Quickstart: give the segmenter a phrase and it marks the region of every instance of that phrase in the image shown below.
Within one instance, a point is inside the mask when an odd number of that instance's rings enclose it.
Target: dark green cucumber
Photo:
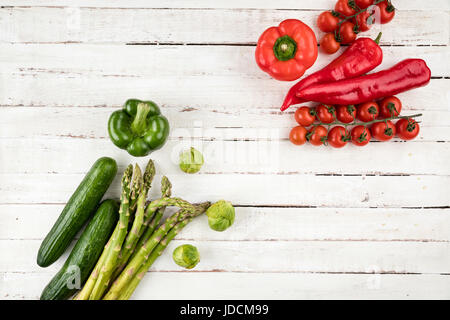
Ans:
[[[118,213],[119,203],[113,200],[104,200],[77,242],[71,253],[62,268],[53,278],[43,291],[40,298],[42,300],[60,300],[69,298],[79,289],[80,289],[89,276],[101,254],[117,222],[119,214]]]
[[[102,157],[95,162],[74,193],[69,200],[59,217],[43,241],[38,252],[37,262],[39,266],[46,267],[50,265],[58,259],[67,248],[75,236],[93,213],[116,175],[117,171],[117,165],[114,159],[106,157]]]

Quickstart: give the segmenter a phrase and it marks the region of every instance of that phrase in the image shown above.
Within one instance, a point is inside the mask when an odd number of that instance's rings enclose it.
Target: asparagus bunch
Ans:
[[[123,175],[121,185],[122,189],[120,202],[119,221],[102,254],[84,286],[75,298],[79,300],[118,299],[128,299],[134,291],[144,275],[156,259],[163,251],[169,242],[195,217],[205,212],[211,203],[207,202],[195,206],[182,199],[171,196],[171,184],[167,177],[163,177],[161,181],[162,198],[151,201],[146,205],[148,193],[155,174],[155,168],[152,160],[150,160],[143,175],[137,164],[134,169],[130,164],[126,169]],[[168,218],[158,227],[167,206],[178,206],[180,210]]]

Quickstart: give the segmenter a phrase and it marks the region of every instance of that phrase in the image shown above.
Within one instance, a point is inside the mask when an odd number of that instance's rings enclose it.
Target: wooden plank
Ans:
[[[0,85],[5,94],[0,95],[0,105],[9,106],[121,106],[129,97],[136,97],[153,100],[162,106],[185,107],[192,107],[200,109],[211,108],[244,108],[248,109],[257,108],[272,108],[277,111],[287,92],[292,84],[277,81],[264,77],[260,79],[209,75],[205,76],[200,75],[182,76],[175,78],[170,76],[152,77],[129,77],[67,76],[55,74],[16,75],[0,73]],[[427,86],[403,93],[399,96],[405,104],[415,108],[430,110],[443,110],[448,111],[448,94],[450,90],[450,81],[446,79],[432,79]]]
[[[253,8],[258,9],[292,9],[296,10],[313,9],[332,9],[333,3],[328,0],[305,1],[300,3],[296,0],[261,1],[259,0],[217,0],[213,2],[209,0],[160,0],[156,1],[140,0],[128,0],[125,2],[121,0],[89,0],[88,6],[84,1],[64,0],[1,0],[0,5],[5,6],[63,6],[74,7],[78,6],[83,7],[124,8],[160,8],[164,9],[169,8],[208,8],[215,9],[219,8],[230,9],[249,9]],[[450,10],[450,6],[447,0],[434,0],[425,6],[421,0],[396,0],[394,4],[398,10]]]
[[[236,218],[235,223],[229,232],[211,232],[207,224],[206,216],[199,217],[196,221],[188,225],[176,239],[187,241],[191,240],[236,241],[319,241],[323,240],[382,241],[450,241],[450,209],[420,209],[382,208],[378,209],[350,208],[275,208],[253,207],[237,207],[236,212]],[[16,240],[43,239],[63,209],[64,205],[1,205],[0,240]]]
[[[63,77],[95,76],[114,77],[150,77],[171,76],[216,75],[233,76],[249,78],[268,78],[269,76],[262,72],[254,62],[255,46],[216,46],[212,45],[186,46],[161,45],[155,46],[124,46],[95,44],[77,44],[69,45],[47,44],[0,44],[0,60],[1,72],[24,76],[36,76],[40,74],[59,74]],[[433,77],[443,77],[450,76],[450,65],[441,63],[450,59],[450,46],[421,46],[417,47],[403,46],[383,46],[383,62],[376,70],[381,70],[392,66],[402,59],[414,57],[424,59],[432,71]],[[306,74],[317,71],[337,57],[340,53],[333,55],[320,54],[315,64],[308,70]],[[188,56],[190,63],[185,63]],[[346,49],[342,47],[341,52]]]
[[[290,273],[207,273],[190,271],[188,272],[154,272],[146,276],[139,285],[132,299],[181,299],[185,300],[210,299],[338,299],[449,299],[450,277],[445,275],[413,275],[375,274],[312,274]],[[45,285],[50,281],[52,274],[48,273],[22,273],[6,273],[0,274],[0,298],[5,300],[14,299],[38,299]]]
[[[235,205],[254,205],[349,207],[449,207],[448,188],[450,181],[450,176],[417,175],[413,176],[330,176],[299,174],[198,174],[193,176],[182,173],[168,175],[174,186],[173,194],[192,202],[215,201],[224,198],[232,200]],[[0,174],[0,180],[1,204],[14,204],[65,203],[85,174]],[[119,197],[119,175],[107,193],[107,197]],[[154,187],[152,197],[158,196],[159,192]],[[160,177],[158,174],[155,181],[159,181]],[[157,170],[161,173],[158,163]]]
[[[372,272],[383,273],[449,273],[450,269],[449,242],[382,242],[348,241],[243,241],[236,242],[226,241],[206,241],[190,240],[189,243],[196,246],[201,253],[202,257],[200,262],[194,270],[199,271],[254,272],[296,272],[307,273],[311,272],[330,273],[368,273]],[[34,262],[41,240],[0,240],[0,247],[3,257],[0,263],[0,272],[36,272],[43,270]],[[178,246],[187,242],[183,240],[173,240],[168,246],[165,252],[154,264],[151,270],[162,271],[181,271],[184,270],[173,262],[171,252]],[[65,260],[61,258],[58,262],[47,268],[48,272],[54,272],[58,270]]]
[[[89,8],[71,9],[60,7],[5,7],[0,10],[0,28],[5,31],[0,34],[0,42],[9,43],[69,43],[73,42],[92,43],[168,43],[255,44],[259,35],[269,26],[274,25],[287,18],[294,17],[303,21],[309,25],[315,26],[315,21],[320,11],[260,10],[242,9],[238,10],[224,9],[211,10],[207,9],[193,9],[189,10],[177,9],[164,10],[158,9]],[[398,11],[395,18],[395,23],[374,26],[366,35],[375,37],[381,31],[385,34],[382,44],[402,44],[409,45],[424,44],[449,45],[449,30],[441,27],[448,24],[449,13],[445,11]],[[416,22],[420,20],[422,25],[419,29]]]
[[[171,125],[170,139],[175,140],[235,140],[287,140],[292,127],[297,126],[293,115],[295,108],[287,112],[279,112],[273,109],[247,109],[175,107],[165,107],[162,111],[169,120]],[[0,138],[32,138],[37,140],[52,138],[94,139],[108,139],[106,124],[111,113],[118,108],[105,107],[101,108],[82,107],[0,107]],[[420,134],[414,142],[421,141],[450,141],[450,111],[418,110],[411,110],[412,106],[405,105],[402,114],[407,115],[422,113]],[[4,140],[0,145],[2,149],[7,149],[9,144],[8,140]],[[35,121],[38,117],[46,121]],[[395,137],[393,141],[401,141]]]
[[[208,141],[194,140],[185,135],[185,140],[172,140],[166,143],[164,151],[151,153],[162,174],[177,175],[182,173],[178,167],[179,153],[192,145],[198,148],[204,155],[206,162],[202,169],[202,174],[230,173],[251,174],[273,173],[282,174],[425,174],[450,175],[450,168],[447,163],[450,158],[450,143],[422,142],[374,142],[363,148],[350,144],[343,149],[334,149],[326,146],[316,147],[311,145],[295,146],[288,141],[278,139],[287,137],[288,129],[285,136],[281,136],[279,130],[267,130],[275,141],[259,140],[255,130],[253,137],[256,141]],[[2,139],[0,146],[0,174],[27,173],[59,173],[68,174],[85,172],[99,156],[109,156],[117,160],[122,169],[129,163],[136,162],[135,158],[113,145],[109,139],[47,138],[31,138],[27,139]],[[357,157],[357,161],[348,161],[349,157]],[[396,161],[386,161],[386,157],[392,157]],[[145,167],[145,159],[139,162]],[[181,133],[180,128],[173,131]],[[28,155],[34,156],[31,160]]]

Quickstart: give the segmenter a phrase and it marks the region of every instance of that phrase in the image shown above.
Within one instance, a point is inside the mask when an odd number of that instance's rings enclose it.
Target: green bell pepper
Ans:
[[[135,99],[130,99],[126,101],[123,109],[113,112],[109,118],[108,127],[109,136],[113,143],[120,148],[126,150],[130,155],[138,157],[149,155],[149,153],[162,147],[167,139],[169,132],[169,122],[161,113],[159,108],[153,101],[143,101]]]

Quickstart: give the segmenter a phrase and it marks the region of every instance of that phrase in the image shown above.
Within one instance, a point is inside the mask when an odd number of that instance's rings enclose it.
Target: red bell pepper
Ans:
[[[303,100],[295,95],[298,91],[314,84],[332,82],[355,77],[365,74],[381,64],[383,57],[382,49],[379,47],[378,42],[381,36],[381,32],[375,41],[369,38],[359,38],[352,43],[343,53],[324,68],[306,77],[293,86],[289,91],[284,100],[281,110],[282,112],[292,105],[301,103]]]
[[[407,59],[388,69],[356,78],[342,80],[332,83],[315,84],[298,91],[296,96],[303,100],[319,102],[325,104],[332,104],[343,105],[358,104],[390,96],[428,84],[431,78],[431,72],[423,59]]]
[[[306,70],[312,66],[316,60],[318,54],[317,41],[314,32],[305,24],[299,20],[292,19],[282,21],[278,27],[270,27],[259,38],[255,54],[256,61],[259,67],[277,80],[288,81],[296,80],[302,76]]]

